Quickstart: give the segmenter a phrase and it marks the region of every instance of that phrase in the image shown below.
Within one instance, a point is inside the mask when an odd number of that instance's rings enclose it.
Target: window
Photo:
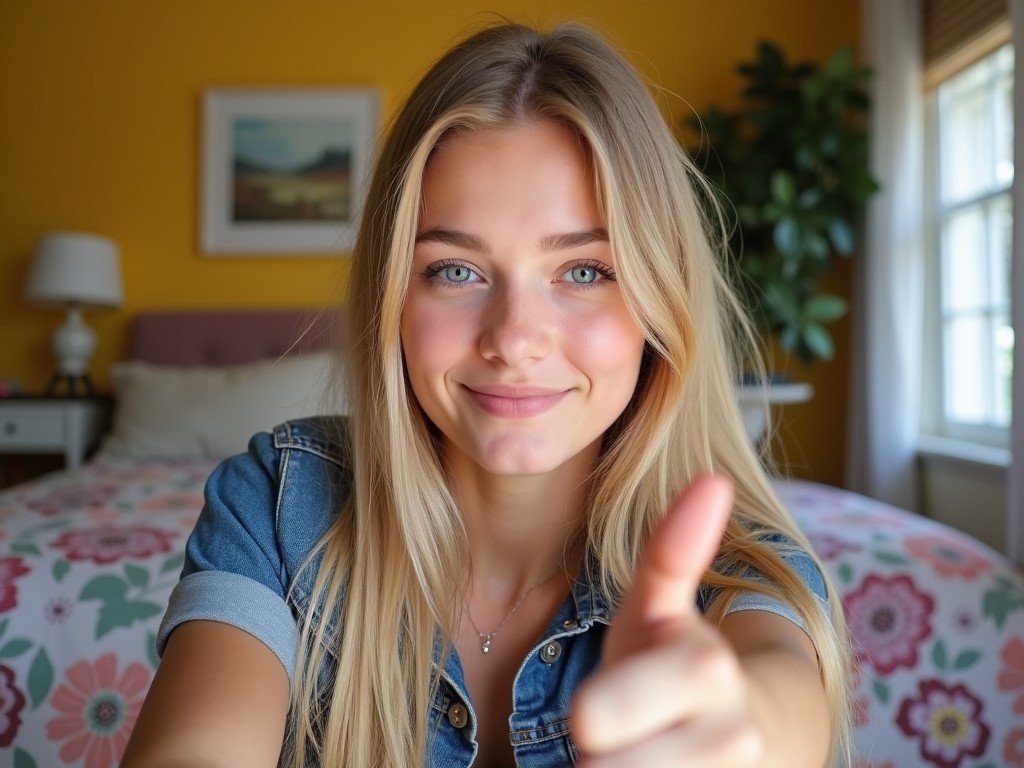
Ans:
[[[932,328],[930,380],[935,388],[926,402],[923,426],[933,434],[999,447],[1007,447],[1011,412],[1013,333],[1011,322],[1010,283],[1012,236],[1011,188],[1013,183],[1013,48],[1007,44],[936,86],[931,102],[930,166],[935,174],[934,183],[927,185],[934,199],[928,201],[933,214],[932,243],[932,298],[927,327]]]

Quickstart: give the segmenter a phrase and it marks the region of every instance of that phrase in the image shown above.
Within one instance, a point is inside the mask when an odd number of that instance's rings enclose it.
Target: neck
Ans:
[[[472,565],[470,590],[499,605],[511,605],[524,593],[558,569],[573,577],[580,558],[579,534],[584,525],[589,484],[588,479],[596,458],[596,449],[593,456],[579,456],[553,472],[535,476],[496,476],[483,472],[478,465],[460,461],[458,456],[449,457],[448,465],[454,494],[466,527]]]

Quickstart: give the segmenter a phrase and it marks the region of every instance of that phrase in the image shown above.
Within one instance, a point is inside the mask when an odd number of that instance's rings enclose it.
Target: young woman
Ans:
[[[773,492],[746,438],[734,399],[730,346],[738,307],[719,273],[714,221],[705,218],[692,187],[701,184],[635,71],[598,37],[569,25],[545,33],[506,23],[474,35],[444,55],[421,81],[395,120],[376,166],[350,276],[351,418],[292,422],[253,439],[248,454],[228,460],[210,477],[205,508],[189,544],[187,563],[161,630],[163,660],[132,737],[123,765],[450,766],[820,766],[842,756],[846,731],[846,641],[838,598]]]

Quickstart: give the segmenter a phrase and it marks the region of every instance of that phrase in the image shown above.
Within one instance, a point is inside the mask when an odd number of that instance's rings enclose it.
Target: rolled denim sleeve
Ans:
[[[815,597],[819,605],[826,615],[830,612],[826,584],[820,570],[808,553],[800,549],[785,545],[781,545],[779,555],[804,583]],[[738,594],[726,612],[726,615],[745,610],[758,610],[770,612],[786,618],[806,630],[806,623],[794,607],[783,601],[755,591],[743,591]],[[756,580],[764,578],[758,574],[748,573],[745,578]]]
[[[173,591],[157,636],[157,651],[162,654],[171,632],[184,621],[209,620],[230,624],[257,638],[276,654],[291,680],[294,668],[298,637],[296,621],[286,601],[288,578],[280,550],[275,521],[279,482],[279,453],[270,434],[258,434],[250,442],[248,452],[225,460],[214,471],[206,483],[205,504],[186,546],[186,556],[181,580]]]
[[[761,543],[772,548],[814,596],[825,616],[829,616],[830,608],[825,578],[814,560],[807,551],[796,545],[782,533],[763,533],[757,537]],[[806,623],[794,606],[786,602],[751,589],[738,591],[726,611],[726,615],[744,611],[755,610],[766,611],[786,618],[806,631]],[[750,582],[765,582],[764,575],[751,568],[739,574],[729,566],[721,570],[717,563],[713,568],[726,575],[738,576]],[[720,590],[704,586],[698,594],[698,607],[704,612],[720,594]]]

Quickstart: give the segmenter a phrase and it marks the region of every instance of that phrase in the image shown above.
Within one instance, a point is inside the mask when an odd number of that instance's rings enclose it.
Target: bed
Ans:
[[[185,540],[202,503],[202,484],[220,457],[242,449],[249,434],[294,416],[345,407],[322,399],[330,368],[330,319],[314,312],[154,313],[137,318],[129,361],[114,368],[113,377],[118,396],[116,419],[99,455],[78,470],[58,472],[0,492],[0,765],[27,768],[116,766],[157,664],[153,641],[168,596],[182,565]],[[991,549],[943,525],[841,490],[802,481],[779,481],[778,492],[810,538],[839,587],[855,640],[855,740],[859,768],[991,768],[1024,764],[1024,576]]]

